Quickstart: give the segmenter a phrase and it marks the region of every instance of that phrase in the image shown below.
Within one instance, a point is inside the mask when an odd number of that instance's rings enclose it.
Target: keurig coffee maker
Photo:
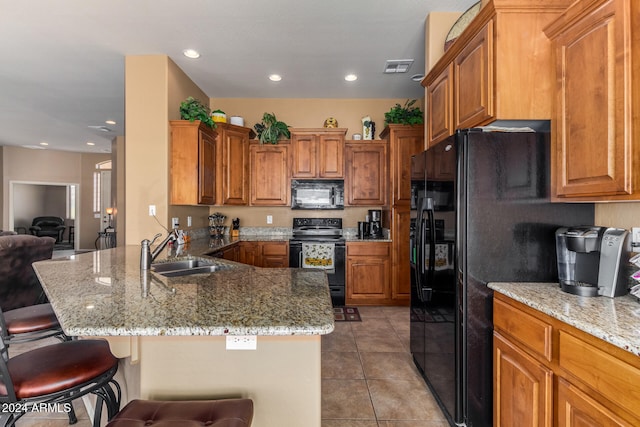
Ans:
[[[555,231],[559,282],[562,290],[569,293],[582,296],[599,296],[615,297],[627,294],[627,280],[626,267],[630,250],[628,231],[623,229],[592,226],[580,226],[582,227],[561,228]]]

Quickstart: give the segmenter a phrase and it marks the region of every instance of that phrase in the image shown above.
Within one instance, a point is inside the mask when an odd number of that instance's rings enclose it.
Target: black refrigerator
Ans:
[[[412,157],[411,192],[412,219],[410,241],[411,288],[410,333],[411,352],[415,363],[451,424],[490,427],[492,423],[492,291],[486,286],[490,281],[553,282],[557,280],[554,231],[561,226],[590,225],[594,220],[594,204],[550,203],[549,132],[486,132],[481,129],[462,130],[426,151]]]

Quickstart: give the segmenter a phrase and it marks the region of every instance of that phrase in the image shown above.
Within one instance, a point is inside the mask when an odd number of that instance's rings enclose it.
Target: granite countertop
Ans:
[[[326,274],[321,271],[313,270],[254,267],[217,258],[205,258],[220,268],[212,273],[167,278],[154,272],[140,272],[140,246],[133,245],[33,263],[34,268],[65,332],[72,336],[236,335],[316,335],[330,333],[334,327],[333,312]],[[248,236],[241,239],[197,239],[182,249],[179,258],[198,258],[241,240],[249,240]],[[175,248],[161,254],[156,261],[176,257]]]
[[[640,305],[636,299],[630,295],[615,298],[599,297],[583,297],[574,295],[561,291],[557,283],[488,283],[489,288],[577,328],[625,350],[640,356]]]

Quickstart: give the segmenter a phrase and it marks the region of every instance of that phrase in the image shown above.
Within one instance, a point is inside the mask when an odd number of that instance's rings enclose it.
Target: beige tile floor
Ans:
[[[322,337],[322,427],[449,427],[447,422],[413,363],[409,350],[409,316],[407,307],[359,307],[363,322],[337,322],[334,332]],[[51,413],[34,413],[23,417],[15,424],[19,427],[61,427],[68,426],[67,414]],[[78,419],[77,427],[90,427],[91,423],[80,401],[74,405]],[[11,347],[11,356],[34,347],[34,344]],[[55,342],[48,340],[37,345]]]
[[[409,352],[409,307],[359,307],[362,322],[337,322],[334,332],[322,337],[322,427],[444,427],[449,425],[416,368]]]

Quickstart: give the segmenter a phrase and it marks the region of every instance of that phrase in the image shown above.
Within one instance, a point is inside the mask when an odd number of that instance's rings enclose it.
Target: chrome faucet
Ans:
[[[161,233],[156,234],[152,240],[144,239],[141,243],[141,249],[140,266],[141,270],[148,270],[153,262],[169,242],[177,240],[177,234],[174,228],[167,236],[152,252],[150,246],[154,243],[157,238],[161,236]]]

